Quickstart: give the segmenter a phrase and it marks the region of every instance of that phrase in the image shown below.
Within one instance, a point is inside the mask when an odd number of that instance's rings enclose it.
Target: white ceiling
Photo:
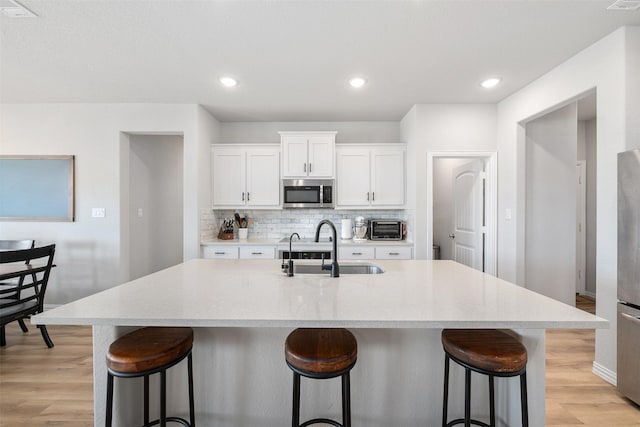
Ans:
[[[400,120],[415,103],[496,103],[622,25],[640,25],[640,11],[609,11],[605,9],[614,0],[598,0],[346,1],[140,0],[134,1],[18,0],[40,17],[13,20],[0,14],[0,100],[5,103],[95,102],[201,103],[221,121],[317,121]],[[503,76],[503,84],[490,92],[477,85],[484,77]],[[369,81],[363,90],[354,90],[347,85],[348,78],[359,73]],[[235,76],[241,84],[232,90],[221,87],[216,78],[227,74]]]

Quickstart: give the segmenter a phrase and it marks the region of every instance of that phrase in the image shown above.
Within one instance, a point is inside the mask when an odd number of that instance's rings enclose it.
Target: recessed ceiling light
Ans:
[[[231,77],[225,76],[226,77],[222,77],[219,79],[220,83],[226,87],[234,87],[238,85],[238,81],[235,79]]]
[[[356,77],[349,80],[350,87],[351,86],[355,88],[360,88],[362,87],[366,84],[366,80],[364,78],[360,77]]]
[[[493,77],[495,78],[491,78],[484,80],[482,83],[481,81],[481,86],[488,89],[496,86],[501,82],[501,78]]]

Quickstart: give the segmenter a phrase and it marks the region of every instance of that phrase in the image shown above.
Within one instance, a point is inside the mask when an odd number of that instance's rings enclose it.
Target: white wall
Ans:
[[[611,329],[596,331],[596,369],[600,368],[606,373],[615,372],[616,296],[616,185],[617,153],[629,147],[627,139],[628,128],[638,128],[637,119],[629,115],[630,111],[640,112],[640,98],[637,94],[637,82],[630,85],[625,83],[639,74],[626,74],[625,59],[636,58],[640,55],[640,30],[636,28],[621,28],[579,53],[529,85],[498,104],[498,161],[499,189],[498,204],[499,208],[498,223],[499,277],[522,284],[522,263],[524,230],[522,218],[523,208],[522,177],[520,172],[523,148],[521,122],[553,109],[590,91],[597,88],[597,110],[598,114],[597,145],[598,174],[597,179],[597,314],[611,321]],[[511,209],[515,215],[512,220],[507,220],[504,214],[506,209]],[[635,89],[632,94],[626,89],[632,85]]]
[[[526,124],[526,160],[525,263],[525,284],[527,288],[570,305],[575,305],[576,262],[576,186],[575,182],[576,170],[577,137],[577,105],[573,103],[565,107],[552,112]]]
[[[413,107],[401,122],[402,135],[407,144],[407,209],[415,209],[415,223],[416,259],[428,259],[431,255],[430,235],[428,237],[427,224],[433,220],[427,206],[427,192],[430,191],[431,171],[427,171],[427,153],[460,151],[477,152],[489,152],[496,151],[496,129],[497,123],[496,104],[465,105],[461,104],[421,104]]]
[[[129,164],[130,174],[129,212],[130,232],[130,279],[133,280],[179,263],[183,261],[183,178],[183,140],[181,136],[162,136],[132,135],[130,139],[130,160]]]
[[[215,136],[217,121],[196,105],[127,104],[0,104],[0,154],[76,154],[76,221],[67,223],[33,222],[0,222],[0,236],[7,239],[34,238],[38,244],[57,243],[56,264],[47,296],[47,304],[62,304],[116,285],[128,276],[128,250],[128,234],[120,235],[121,229],[127,231],[128,216],[121,215],[121,208],[126,208],[123,199],[129,199],[122,189],[128,186],[126,175],[121,175],[121,168],[129,168],[122,159],[123,148],[128,144],[127,134],[184,134],[184,258],[188,259],[199,256],[199,208],[208,205],[208,178],[209,148]],[[91,207],[106,207],[106,218],[91,218]]]
[[[279,131],[337,131],[336,139],[337,143],[394,143],[402,141],[399,121],[359,121],[357,122],[254,122],[222,123],[220,127],[220,135],[219,142],[224,143],[280,143]]]

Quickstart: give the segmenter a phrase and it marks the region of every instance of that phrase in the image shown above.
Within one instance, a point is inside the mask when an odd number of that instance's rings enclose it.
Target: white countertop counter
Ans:
[[[338,278],[314,274],[299,274],[290,278],[280,271],[280,260],[223,260],[195,259],[46,312],[32,318],[35,324],[78,324],[123,326],[268,327],[435,328],[453,327],[494,328],[607,328],[607,321],[510,283],[451,261],[412,260],[408,261],[374,261],[386,271],[377,275],[342,275]]]

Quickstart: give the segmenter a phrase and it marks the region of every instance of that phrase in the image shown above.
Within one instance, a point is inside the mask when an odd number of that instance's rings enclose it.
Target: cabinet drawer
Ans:
[[[226,246],[205,246],[203,249],[203,257],[209,259],[238,259],[238,246]]]
[[[339,249],[339,259],[375,259],[375,252],[374,247],[343,247]]]
[[[412,247],[376,247],[376,259],[398,259],[407,260],[412,259]]]
[[[263,246],[240,246],[239,253],[240,259],[275,259],[275,247]]]

